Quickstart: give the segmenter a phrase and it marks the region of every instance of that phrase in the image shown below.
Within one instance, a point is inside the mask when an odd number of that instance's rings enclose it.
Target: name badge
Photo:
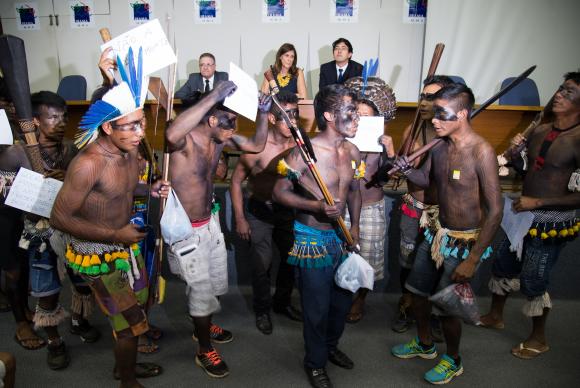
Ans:
[[[457,180],[461,179],[460,178],[460,170],[453,170],[452,177],[452,179]]]

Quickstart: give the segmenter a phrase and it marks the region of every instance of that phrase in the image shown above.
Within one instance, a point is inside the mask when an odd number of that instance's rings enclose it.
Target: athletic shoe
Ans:
[[[222,344],[231,342],[233,339],[233,334],[229,331],[222,328],[214,324],[211,324],[210,329],[210,340],[216,343]],[[193,341],[198,341],[198,339],[195,330],[192,336]]]
[[[97,341],[101,336],[101,332],[91,325],[88,320],[83,319],[79,321],[72,320],[71,318],[70,333],[75,335],[79,335],[82,341],[86,343],[93,343]]]
[[[462,374],[463,372],[463,368],[461,364],[457,365],[453,359],[446,354],[444,354],[438,364],[424,375],[425,380],[432,384],[438,385],[445,384],[449,383],[453,378]]]
[[[196,354],[195,359],[195,363],[199,366],[210,376],[216,378],[221,378],[225,377],[229,374],[229,370],[226,364],[214,348],[213,349],[205,353]]]
[[[420,345],[418,337],[415,337],[408,343],[395,346],[391,349],[392,354],[396,357],[403,359],[407,359],[411,358],[418,357],[425,359],[433,359],[437,357],[437,353],[434,343],[430,348],[425,349]]]

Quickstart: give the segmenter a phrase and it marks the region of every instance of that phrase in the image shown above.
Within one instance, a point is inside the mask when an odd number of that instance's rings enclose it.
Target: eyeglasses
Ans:
[[[289,118],[292,119],[298,120],[299,118],[299,110],[297,109],[289,109],[283,111],[286,112]],[[281,113],[283,112],[278,112],[276,119],[278,121],[284,121],[284,115]]]
[[[421,92],[420,97],[421,100],[432,101],[434,100],[434,93],[422,93]]]
[[[144,131],[146,120],[144,116],[143,118],[127,123],[119,125],[113,123],[112,126],[114,129],[122,131],[131,131],[135,132],[140,131]]]

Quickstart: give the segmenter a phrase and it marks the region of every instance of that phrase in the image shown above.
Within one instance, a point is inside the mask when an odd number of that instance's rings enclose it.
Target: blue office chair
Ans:
[[[509,105],[532,106],[539,106],[540,104],[539,92],[535,82],[531,78],[527,78],[499,99],[499,105]],[[502,89],[512,81],[516,77],[505,78],[501,86]]]
[[[87,84],[86,80],[83,76],[79,75],[69,75],[62,78],[60,82],[58,87],[57,94],[67,101],[74,100],[86,100],[86,96]]]
[[[449,75],[448,77],[452,79],[452,81],[456,83],[460,83],[466,85],[466,83],[464,79],[460,76]]]

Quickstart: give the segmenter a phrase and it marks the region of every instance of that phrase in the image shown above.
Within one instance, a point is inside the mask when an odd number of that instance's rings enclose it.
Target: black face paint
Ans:
[[[580,93],[578,89],[567,86],[563,84],[557,89],[557,93],[560,93],[561,96],[566,99],[572,102],[576,100],[580,99]]]
[[[420,95],[420,99],[422,100],[429,101],[433,101],[435,93],[421,93]]]
[[[298,108],[294,108],[296,109],[286,109],[285,111],[290,119],[294,119],[297,121],[299,118],[299,112]],[[276,120],[279,121],[284,121],[284,115],[282,114],[283,113],[278,111],[276,116]]]
[[[222,129],[227,130],[235,130],[236,126],[237,116],[231,117],[231,118],[224,114],[225,115],[220,115],[218,118],[218,122],[217,126]]]
[[[433,118],[438,120],[441,121],[457,121],[458,117],[454,111],[448,108],[439,106],[435,104],[433,108],[434,112],[434,116]]]
[[[335,114],[337,118],[337,129],[341,130],[345,130],[351,126],[354,121],[358,120],[359,117],[356,109],[356,105],[350,102],[343,102],[338,110],[335,110]]]

